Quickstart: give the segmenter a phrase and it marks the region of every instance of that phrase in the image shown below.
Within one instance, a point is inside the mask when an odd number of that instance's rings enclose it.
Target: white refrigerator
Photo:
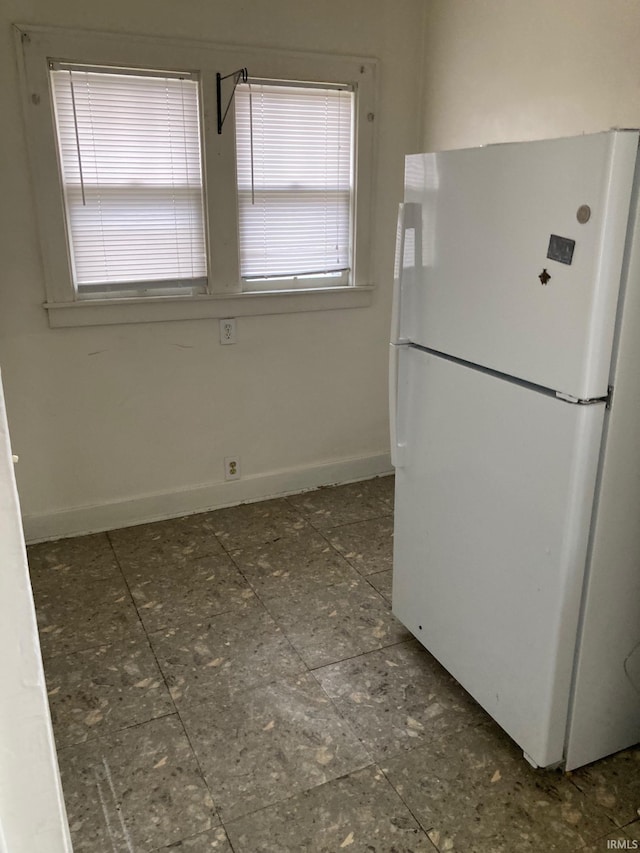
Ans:
[[[521,747],[532,765],[578,767],[640,741],[640,247],[638,131],[613,131],[579,137],[407,156],[404,199],[399,213],[390,362],[391,451],[396,474],[393,610],[400,620]]]

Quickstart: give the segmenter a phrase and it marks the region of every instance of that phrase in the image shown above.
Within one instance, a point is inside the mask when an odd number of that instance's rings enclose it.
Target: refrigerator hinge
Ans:
[[[579,398],[576,398],[566,393],[557,391],[555,395],[557,399],[559,399],[571,403],[575,404],[581,402]]]
[[[560,400],[573,404],[584,406],[588,405],[605,403],[607,408],[610,408],[613,389],[613,386],[608,386],[608,393],[606,397],[590,398],[577,398],[563,392],[555,391],[555,397]]]

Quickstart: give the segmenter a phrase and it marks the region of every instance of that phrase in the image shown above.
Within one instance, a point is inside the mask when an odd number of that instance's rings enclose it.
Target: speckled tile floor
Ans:
[[[66,804],[76,853],[365,853],[571,853],[640,848],[640,749],[630,750],[570,774],[531,769],[515,746],[390,613],[393,481],[388,477],[178,519],[30,547],[29,558]]]

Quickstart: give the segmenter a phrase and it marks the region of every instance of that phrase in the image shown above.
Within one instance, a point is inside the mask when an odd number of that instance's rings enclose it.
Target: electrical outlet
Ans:
[[[236,321],[233,317],[219,320],[220,336],[220,341],[221,345],[235,344],[237,339],[236,332]]]
[[[235,480],[240,478],[240,462],[239,457],[226,457],[224,460],[225,476],[225,480]]]

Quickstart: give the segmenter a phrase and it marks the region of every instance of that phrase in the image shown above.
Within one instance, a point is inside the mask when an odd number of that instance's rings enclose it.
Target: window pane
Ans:
[[[353,92],[343,89],[301,85],[243,84],[236,89],[236,131],[241,277],[254,278],[323,274],[349,270],[351,263],[351,230],[353,183]]]
[[[51,71],[75,287],[93,285],[97,291],[106,284],[184,280],[185,284],[206,276],[206,263],[199,116],[198,84],[195,80],[77,69]]]

